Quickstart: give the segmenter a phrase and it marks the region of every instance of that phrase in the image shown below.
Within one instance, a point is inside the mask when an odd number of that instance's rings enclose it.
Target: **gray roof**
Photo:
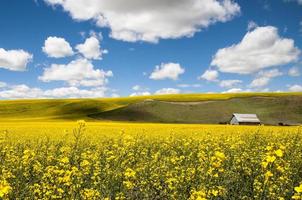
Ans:
[[[260,123],[260,121],[256,114],[244,114],[234,113],[233,115],[237,120],[239,122],[251,122]]]

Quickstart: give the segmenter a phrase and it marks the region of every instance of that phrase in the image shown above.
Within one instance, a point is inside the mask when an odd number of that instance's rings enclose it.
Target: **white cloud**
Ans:
[[[211,63],[212,66],[217,66],[220,72],[224,72],[242,74],[249,74],[257,72],[265,68],[287,64],[291,62],[297,61],[300,53],[301,52],[298,48],[294,46],[294,40],[285,38],[281,38],[278,34],[278,29],[274,27],[270,26],[264,27],[258,27],[251,31],[246,34],[240,43],[232,45],[232,46],[218,50]]]
[[[240,80],[222,80],[219,84],[220,87],[229,88],[235,87],[234,86],[239,84],[243,82]]]
[[[51,89],[47,90],[43,90],[40,88],[32,88],[26,85],[22,84],[23,85],[15,85],[9,86],[3,90],[0,90],[0,99],[22,99],[43,98],[89,98],[104,97],[105,93],[108,89],[105,87],[99,87],[93,88],[89,90],[84,89],[80,89],[76,87],[64,87]]]
[[[134,85],[132,88],[132,90],[136,92],[136,93],[140,93],[149,91],[149,88],[138,85]]]
[[[155,80],[159,80],[168,79],[177,80],[179,76],[185,72],[185,69],[180,66],[180,64],[176,63],[163,63],[159,66],[156,66],[154,71],[151,74],[149,78]]]
[[[271,80],[273,78],[283,75],[278,69],[271,69],[273,70],[261,71],[259,72],[256,79],[255,79],[251,82],[250,87],[255,88],[263,87],[264,86],[268,85],[268,84]]]
[[[43,92],[41,89],[37,88],[31,88],[26,85],[22,84],[22,85],[9,86],[9,88],[5,88],[4,90],[0,90],[0,98],[3,99],[16,99],[23,98],[21,99],[28,98],[38,98],[42,96],[43,96]]]
[[[57,58],[61,58],[73,55],[74,54],[72,49],[70,45],[64,38],[56,37],[49,37],[45,40],[44,45],[42,48],[43,52],[47,54],[49,58],[50,57]]]
[[[135,92],[129,95],[129,96],[133,97],[134,96],[148,96],[152,94],[149,92]]]
[[[177,87],[184,88],[198,88],[202,86],[199,84],[178,84]]]
[[[218,22],[227,22],[240,13],[240,6],[232,0],[128,0],[126,4],[124,0],[116,0],[112,1],[106,0],[43,0],[52,5],[61,5],[65,11],[69,12],[72,18],[78,21],[89,20],[95,21],[98,26],[111,28],[111,37],[119,40],[130,41],[140,41],[156,42],[160,39],[164,39],[186,37],[190,37],[200,30]]]
[[[98,60],[102,58],[102,54],[105,53],[107,53],[107,50],[101,50],[100,44],[98,39],[96,37],[92,36],[91,37],[86,39],[84,43],[82,44],[77,45],[76,48],[85,58],[90,59],[94,59]]]
[[[114,93],[110,95],[112,96],[110,97],[116,98],[120,97],[120,95],[116,93]]]
[[[240,88],[233,88],[226,91],[221,92],[223,93],[240,93],[245,92]]]
[[[293,77],[297,77],[301,75],[300,72],[299,68],[297,67],[293,67],[289,69],[288,75]]]
[[[257,74],[260,76],[265,77],[272,78],[276,77],[281,76],[284,74],[277,69],[270,69],[272,70],[261,71]]]
[[[0,48],[0,68],[2,68],[13,71],[25,71],[27,67],[27,64],[32,61],[33,55],[21,49],[15,50],[6,50],[2,48]]]
[[[302,0],[283,0],[286,2],[296,2],[301,5],[302,5]]]
[[[44,97],[51,98],[91,98],[104,97],[107,90],[107,88],[103,87],[99,87],[93,88],[89,90],[85,89],[80,89],[76,87],[64,87],[60,88],[57,88],[49,90],[46,90],[43,95]]]
[[[7,86],[7,83],[3,82],[0,81],[0,88],[3,88]]]
[[[209,69],[210,70],[206,70],[200,77],[197,78],[200,79],[204,79],[208,81],[216,82],[218,81],[218,77],[219,75],[218,71]]]
[[[141,89],[141,87],[142,86],[136,85],[131,88],[135,91],[137,91]]]
[[[250,87],[254,88],[258,87],[262,87],[267,85],[270,81],[270,78],[266,77],[259,77],[255,79],[251,82]]]
[[[289,91],[294,92],[302,92],[302,85],[296,85],[298,84],[294,85],[293,85],[289,87]]]
[[[156,91],[155,93],[156,95],[171,94],[179,94],[181,91],[179,89],[171,88],[163,88],[161,89]]]
[[[112,77],[113,75],[112,71],[106,71],[98,69],[94,69],[94,67],[90,61],[86,59],[78,59],[73,61],[66,65],[62,64],[61,65],[57,64],[53,64],[48,68],[44,68],[44,72],[42,76],[39,77],[39,79],[45,82],[56,81],[63,81],[67,82],[70,86],[84,86],[88,87],[97,86],[101,86],[105,85],[108,81],[108,77]]]
[[[257,23],[253,21],[249,21],[248,24],[247,30],[250,31],[258,27],[258,24]]]
[[[90,30],[89,33],[90,36],[93,37],[97,38],[100,42],[101,41],[103,40],[103,36],[102,32],[100,32],[98,33],[93,30]]]

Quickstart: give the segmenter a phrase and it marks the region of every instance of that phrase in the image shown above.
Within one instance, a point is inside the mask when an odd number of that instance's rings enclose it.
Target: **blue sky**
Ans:
[[[257,0],[253,1],[235,0],[129,0],[126,5],[120,0],[113,1],[105,0],[28,0],[24,1],[10,0],[2,0],[0,4],[0,99],[33,98],[103,97],[176,93],[188,93],[270,91],[302,91],[301,67],[302,35],[302,2],[298,0]]]

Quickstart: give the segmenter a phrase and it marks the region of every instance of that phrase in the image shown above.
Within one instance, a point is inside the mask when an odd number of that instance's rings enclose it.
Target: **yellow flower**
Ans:
[[[126,178],[134,178],[136,176],[136,172],[130,168],[127,168],[124,174]]]
[[[283,172],[285,171],[283,167],[279,166],[277,168],[278,171]]]
[[[123,181],[123,183],[127,189],[133,189],[134,185],[131,181]]]
[[[301,193],[302,193],[302,184],[300,184],[300,186],[294,188],[296,192]]]
[[[267,179],[273,176],[273,173],[271,171],[267,171],[265,174],[265,178]]]
[[[86,124],[85,120],[78,120],[77,123],[80,124]]]
[[[267,159],[267,162],[271,163],[275,161],[276,159],[276,157],[274,156],[267,156],[266,161]]]
[[[69,158],[65,157],[64,157],[60,159],[60,162],[64,164],[70,163],[69,162]]]
[[[222,152],[216,151],[215,154],[216,157],[221,159],[224,160],[226,158],[224,153]]]
[[[192,200],[207,200],[206,197],[206,193],[205,192],[201,190],[202,191],[193,191],[189,199]]]
[[[6,181],[1,181],[0,184],[0,198],[2,198],[7,195],[8,195],[12,188],[10,186]]]
[[[267,168],[268,164],[268,162],[262,162],[261,164],[263,168]]]
[[[295,195],[291,197],[293,198],[291,199],[297,200],[301,200],[301,196],[299,195]]]
[[[216,198],[218,196],[219,192],[218,190],[212,190],[211,192]]]
[[[83,199],[91,200],[92,199],[100,199],[100,193],[96,190],[92,189],[88,189],[86,188],[82,191],[82,195],[81,193]]]
[[[83,160],[80,164],[81,167],[84,167],[89,166],[90,162],[87,160]]]
[[[280,149],[279,149],[275,151],[275,153],[278,157],[282,157],[283,155],[283,151]]]

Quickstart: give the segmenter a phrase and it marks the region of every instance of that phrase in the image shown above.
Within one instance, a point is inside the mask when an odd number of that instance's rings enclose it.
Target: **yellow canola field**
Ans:
[[[231,126],[213,125],[136,124],[126,123],[103,123],[80,121],[76,122],[0,122],[0,199],[190,199],[302,199],[302,127]]]

